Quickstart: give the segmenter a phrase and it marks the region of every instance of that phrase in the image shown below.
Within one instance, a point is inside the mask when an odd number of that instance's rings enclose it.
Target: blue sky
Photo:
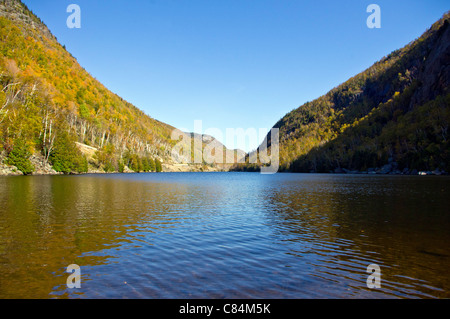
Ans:
[[[203,133],[207,128],[218,128],[225,134],[226,128],[270,128],[289,111],[324,94],[344,81],[369,67],[375,62],[418,37],[450,8],[448,0],[409,1],[399,0],[302,1],[298,0],[135,0],[122,1],[111,0],[22,0],[43,21],[57,38],[88,72],[110,89],[154,118],[179,128],[194,131],[194,120],[202,120]],[[372,3],[378,4],[381,9],[381,29],[369,29],[366,24],[367,16],[366,7]],[[81,29],[67,28],[67,6],[73,3],[81,7]],[[229,147],[237,147],[249,151],[258,145],[232,145],[232,141],[221,140]]]

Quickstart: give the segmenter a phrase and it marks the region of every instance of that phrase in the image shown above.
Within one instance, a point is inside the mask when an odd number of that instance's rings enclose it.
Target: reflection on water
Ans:
[[[0,177],[0,298],[363,298],[450,298],[450,277],[447,272],[450,265],[450,218],[448,203],[450,181],[449,177],[288,174],[264,175],[256,173],[151,173],[147,174],[117,174],[70,176]],[[381,267],[381,289],[368,289],[366,267],[373,262]],[[80,289],[68,289],[66,267],[74,263],[80,265],[82,274]]]

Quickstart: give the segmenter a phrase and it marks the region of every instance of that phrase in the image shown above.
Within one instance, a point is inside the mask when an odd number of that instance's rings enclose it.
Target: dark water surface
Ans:
[[[0,177],[0,298],[450,298],[450,178],[443,176],[388,176],[289,174],[262,175],[257,173],[150,173],[66,176]],[[81,288],[68,289],[66,267],[74,263],[81,267]],[[377,263],[381,270],[381,288],[371,289],[367,287],[367,265]]]

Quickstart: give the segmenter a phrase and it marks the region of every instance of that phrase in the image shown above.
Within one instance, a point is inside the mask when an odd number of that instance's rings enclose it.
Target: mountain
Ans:
[[[404,47],[391,53],[366,70],[333,89],[326,94],[291,111],[278,121],[273,127],[279,129],[280,171],[303,172],[330,172],[417,173],[417,171],[433,171],[438,174],[443,171],[450,171],[450,134],[449,130],[450,114],[450,31],[449,22],[450,14],[447,13],[421,36]],[[270,149],[270,134],[268,134],[269,145]],[[247,165],[246,169],[253,168]]]
[[[37,174],[54,173],[134,171],[144,171],[155,170],[159,167],[170,170],[174,162],[170,151],[177,141],[172,139],[171,135],[175,128],[152,118],[133,105],[109,90],[87,72],[77,61],[58,41],[42,21],[36,16],[20,0],[0,0],[0,173]],[[214,164],[210,165],[201,164],[190,165],[187,170],[217,169]]]
[[[202,161],[196,164],[188,164],[213,143],[226,152],[225,147],[213,138],[188,133],[189,152],[177,155],[172,152],[178,141],[171,138],[176,128],[152,118],[133,105],[109,90],[87,72],[56,38],[39,18],[34,15],[20,0],[0,0],[0,173],[35,174],[60,173],[171,170],[226,170],[231,166]],[[420,37],[401,49],[394,51],[364,71],[320,97],[289,112],[273,126],[279,129],[280,170],[296,172],[394,172],[413,173],[417,171],[450,171],[450,150],[448,129],[450,118],[450,40],[449,13],[447,13]],[[233,169],[260,169],[255,165],[239,165]],[[271,138],[269,133],[266,138],[271,149]]]

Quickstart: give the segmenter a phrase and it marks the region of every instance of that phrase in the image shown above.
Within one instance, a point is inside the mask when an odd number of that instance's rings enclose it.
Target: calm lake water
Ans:
[[[44,176],[0,177],[0,298],[450,298],[450,178],[446,176],[383,176],[349,175],[230,173],[146,173],[67,176]],[[368,289],[366,282],[369,275],[366,271],[368,264],[378,264],[381,270],[381,288]],[[72,263],[81,267],[81,288],[68,289],[66,282],[69,275],[65,270]]]

